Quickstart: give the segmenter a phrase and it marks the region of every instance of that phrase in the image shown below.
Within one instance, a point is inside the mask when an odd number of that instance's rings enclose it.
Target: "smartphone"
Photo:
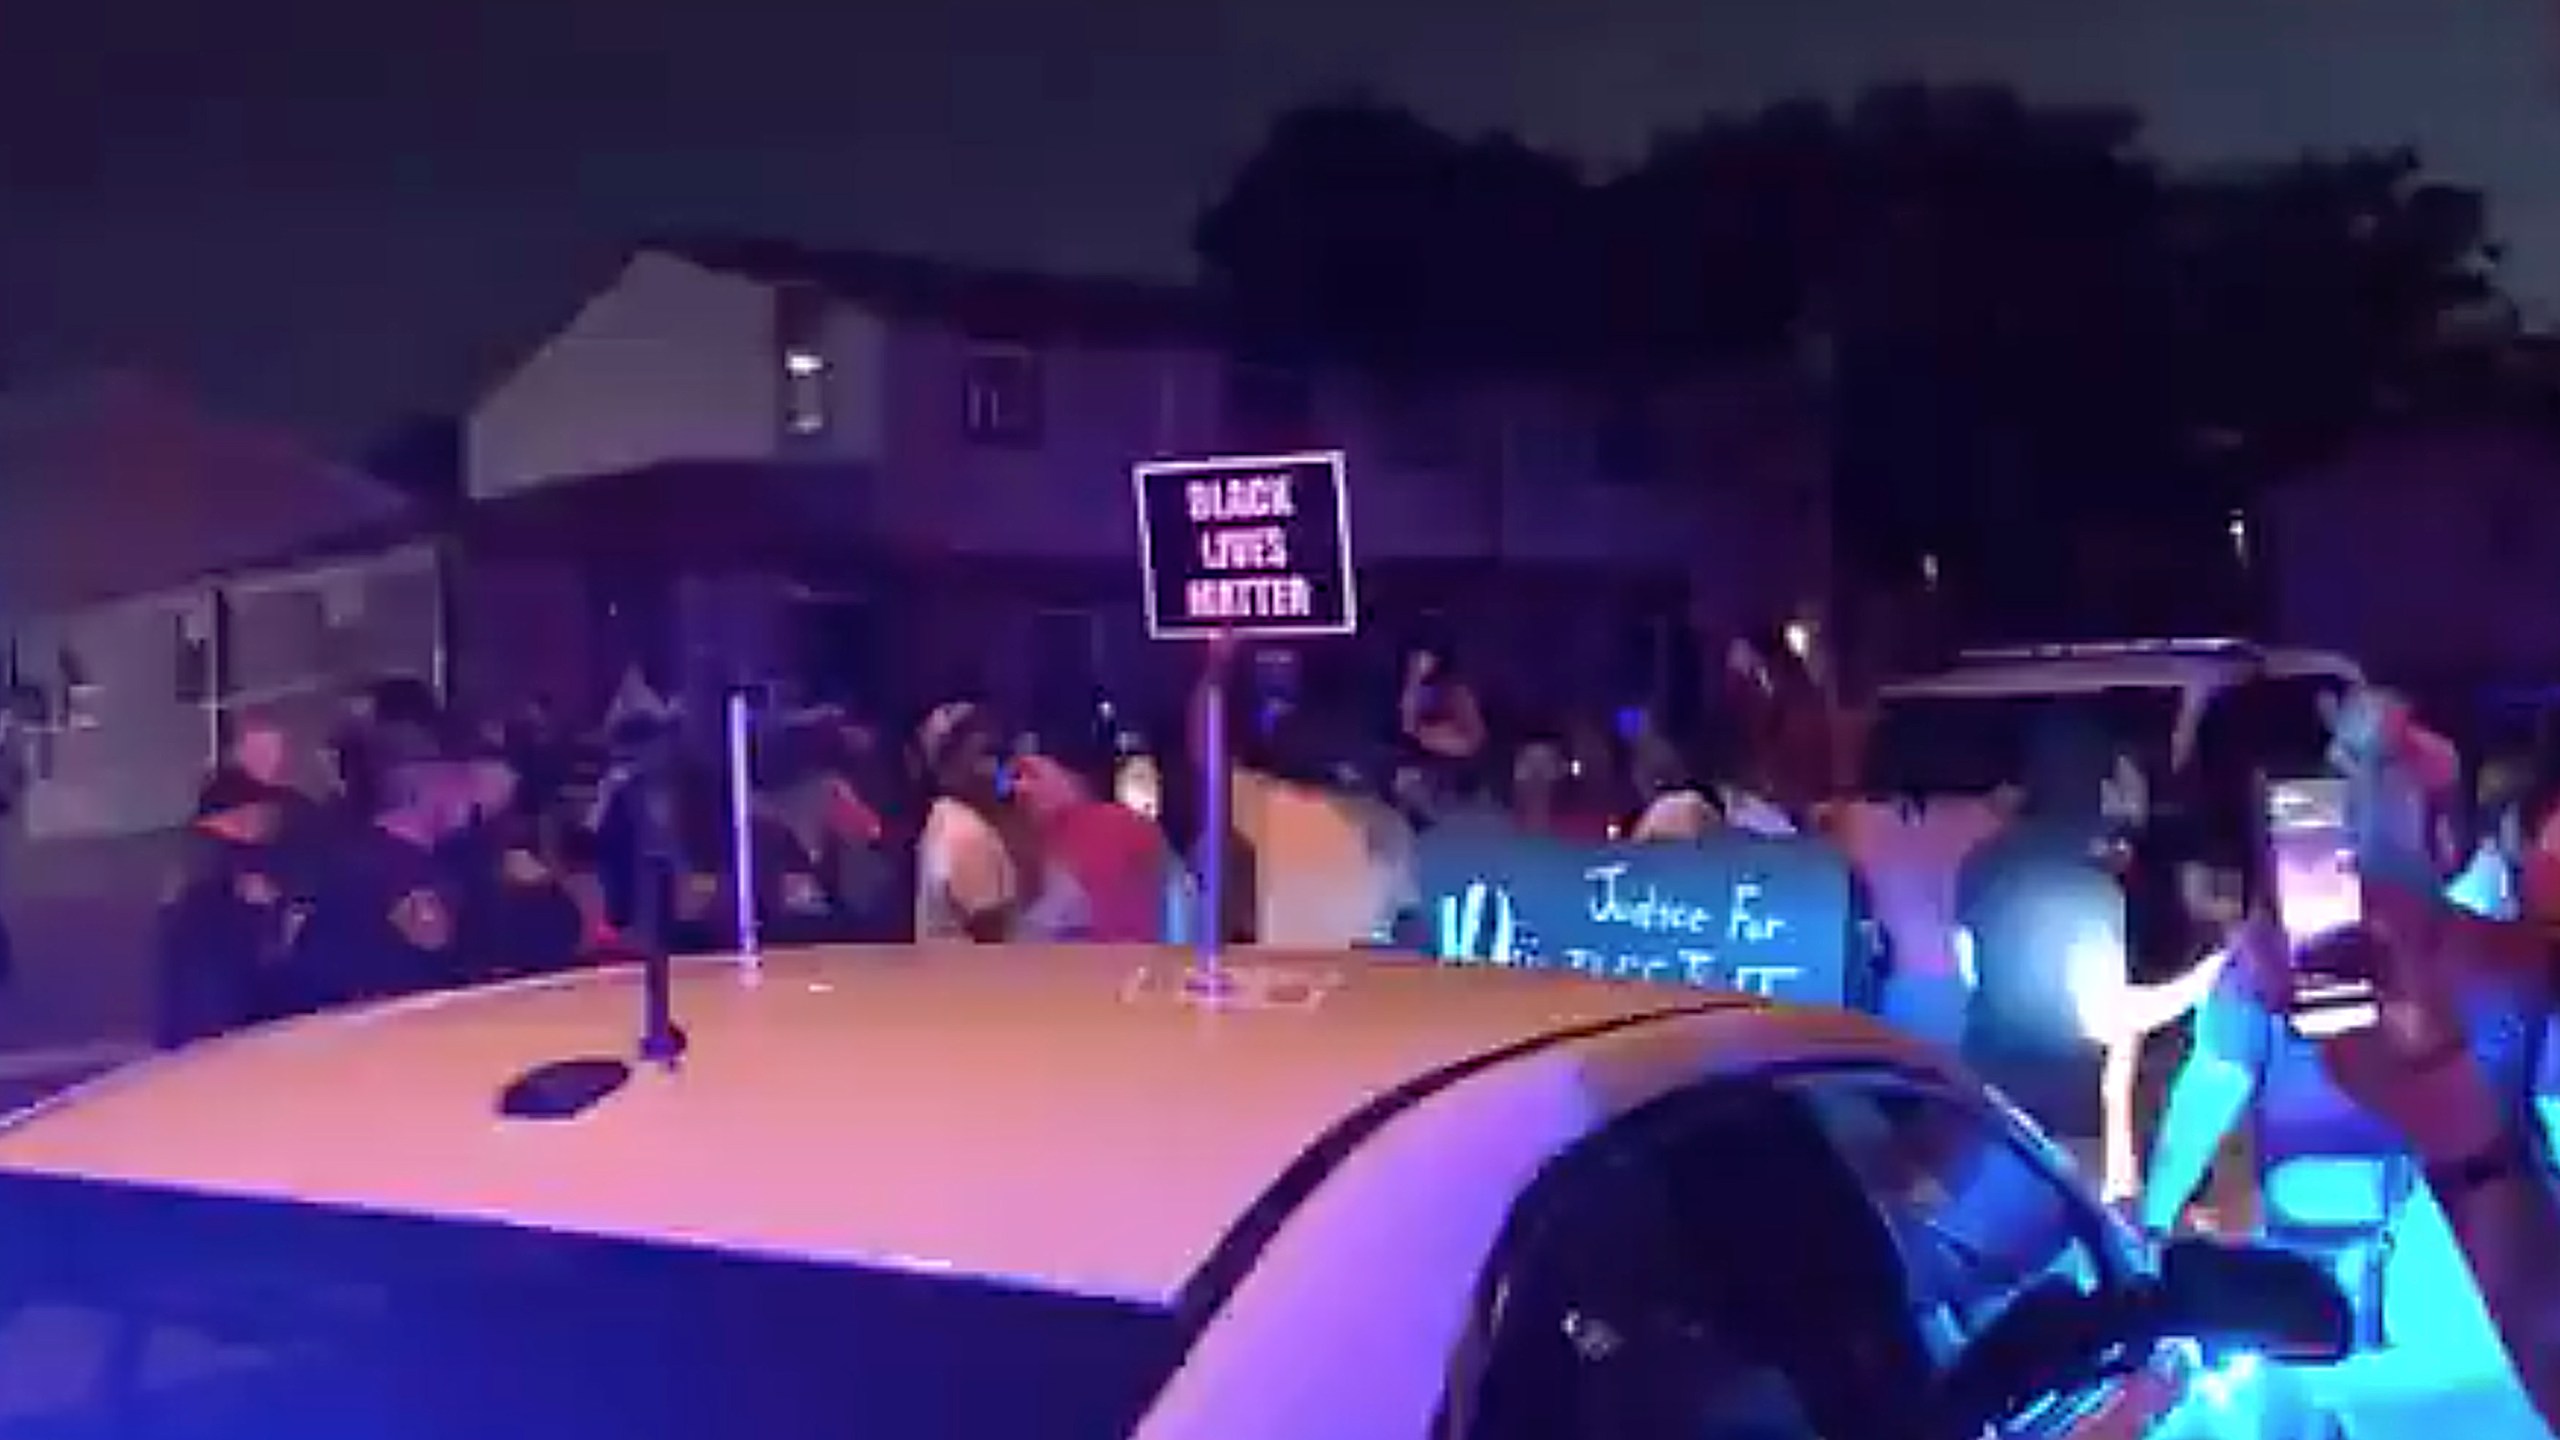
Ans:
[[[2362,877],[2349,812],[2349,782],[2343,779],[2268,782],[2262,786],[2270,893],[2275,911],[2297,957],[2291,1023],[2297,1032],[2311,1038],[2324,1038],[2371,1026],[2379,1017],[2377,995],[2370,977],[2339,972],[2322,961],[2342,950],[2319,943],[2362,920]]]

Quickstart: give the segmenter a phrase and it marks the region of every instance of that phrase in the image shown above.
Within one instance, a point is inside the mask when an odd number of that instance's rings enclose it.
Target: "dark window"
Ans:
[[[1382,434],[1384,457],[1391,465],[1414,470],[1437,471],[1452,469],[1465,461],[1467,448],[1466,415],[1456,396],[1418,385],[1385,388],[1378,397],[1377,414]]]
[[[2308,779],[2330,774],[2328,708],[2346,688],[2344,681],[2331,675],[2265,677],[2228,688],[2215,696],[2199,720],[2196,745],[2200,768],[2213,773],[2260,773],[2271,779]]]
[[[1864,752],[1863,785],[1868,794],[1973,795],[2042,778],[2036,772],[2068,750],[2094,761],[2093,785],[2119,755],[2132,759],[2152,778],[2167,775],[2184,693],[2173,686],[2124,686],[2079,692],[2036,694],[1889,693],[1880,701]]]
[[[803,594],[796,597],[786,613],[793,673],[806,677],[813,698],[823,702],[858,703],[877,711],[891,704],[887,659],[893,652],[884,640],[884,617],[879,605],[862,596]]]
[[[2118,1278],[2118,1259],[2089,1203],[2058,1176],[2059,1160],[2038,1156],[1996,1120],[1969,1104],[1884,1080],[1826,1079],[1804,1083],[1797,1090],[1862,1185],[1894,1238],[1930,1357],[1942,1370],[2021,1294],[2057,1282],[2085,1295]]]
[[[1654,479],[1660,458],[1652,414],[1640,398],[1623,398],[1609,403],[1595,429],[1594,461],[1598,478],[1613,484],[1644,484]]]
[[[1315,417],[1312,383],[1304,370],[1291,366],[1241,361],[1229,367],[1226,376],[1225,409],[1229,442],[1244,449],[1291,449],[1308,442]]]
[[[1128,1434],[1178,1354],[1178,1327],[1162,1312],[951,1280],[584,1238],[505,1226],[419,1220],[30,1177],[0,1180],[12,1241],[0,1254],[0,1437],[106,1434],[273,1440],[537,1440],[722,1436],[748,1440],[1036,1435],[1100,1439]]]
[[[1105,692],[1103,632],[1099,617],[1089,610],[1043,610],[1033,616],[1019,673],[1026,676],[1028,713],[1039,727],[1088,726],[1095,722],[1096,704]]]
[[[1587,483],[1593,476],[1597,436],[1595,427],[1550,415],[1529,413],[1512,415],[1504,424],[1505,464],[1510,475],[1529,484],[1567,487]]]
[[[1024,445],[1038,442],[1042,425],[1042,375],[1039,355],[1027,346],[978,344],[971,347],[963,362],[962,391],[962,426],[969,439],[986,443]]]
[[[58,697],[54,718],[55,727],[65,730],[94,728],[98,724],[101,687],[95,680],[92,670],[78,651],[67,645],[59,650],[57,659]]]
[[[635,672],[661,697],[671,696],[679,681],[675,611],[664,581],[653,582],[649,577],[592,567],[586,577],[589,612],[590,663],[596,667],[591,678],[600,696],[611,697],[629,674]]]

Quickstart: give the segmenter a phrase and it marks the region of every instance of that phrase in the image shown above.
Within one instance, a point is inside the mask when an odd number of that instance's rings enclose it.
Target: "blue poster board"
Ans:
[[[1419,840],[1418,877],[1431,920],[1434,953],[1446,962],[1570,969],[1596,975],[1744,991],[1794,1003],[1840,1006],[1851,1001],[1852,890],[1848,866],[1838,852],[1819,839],[1770,839],[1734,833],[1695,843],[1577,845],[1522,832],[1497,819],[1467,819],[1437,827]]]

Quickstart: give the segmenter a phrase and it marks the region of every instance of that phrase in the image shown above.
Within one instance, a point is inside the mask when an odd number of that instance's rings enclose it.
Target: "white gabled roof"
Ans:
[[[1255,1007],[1210,1014],[1180,998],[1183,953],[1144,947],[810,950],[771,957],[754,985],[729,961],[679,964],[674,1007],[692,1045],[677,1073],[644,1068],[628,1087],[574,1120],[502,1119],[499,1092],[533,1066],[576,1056],[630,1054],[640,1024],[640,985],[632,970],[594,971],[284,1023],[131,1067],[0,1127],[0,1168],[848,1262],[946,1270],[1150,1303],[1171,1298],[1257,1198],[1327,1129],[1385,1091],[1431,1071],[1559,1029],[1697,1006],[1701,991],[1356,955],[1239,956],[1243,974],[1292,981],[1296,992]]]

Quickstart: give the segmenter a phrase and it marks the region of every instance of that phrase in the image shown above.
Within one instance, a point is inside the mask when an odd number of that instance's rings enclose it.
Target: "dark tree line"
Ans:
[[[2032,104],[1999,87],[1887,86],[1842,107],[1802,100],[1665,134],[1640,165],[1602,177],[1501,135],[1454,136],[1393,105],[1353,98],[1285,115],[1198,223],[1196,249],[1251,341],[1281,355],[1325,352],[1393,371],[1543,370],[1604,386],[1794,357],[1828,379],[1846,556],[1872,574],[1908,574],[1922,552],[1977,573],[1996,568],[2027,590],[2060,584],[2009,553],[2069,554],[2035,536],[2133,525],[2215,531],[2254,481],[2328,448],[2381,411],[2477,399],[2492,380],[2503,309],[2481,196],[2430,180],[2409,152],[2349,153],[2204,174],[2175,172],[2144,151],[2139,117],[2119,109]]]

